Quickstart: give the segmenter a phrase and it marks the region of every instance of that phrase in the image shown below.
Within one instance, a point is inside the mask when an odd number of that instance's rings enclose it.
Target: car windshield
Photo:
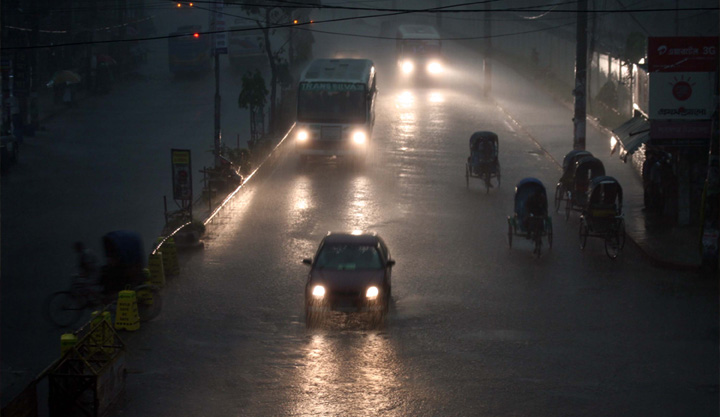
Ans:
[[[317,258],[316,267],[325,269],[348,270],[374,270],[383,268],[379,253],[376,247],[367,245],[341,244],[325,244]]]

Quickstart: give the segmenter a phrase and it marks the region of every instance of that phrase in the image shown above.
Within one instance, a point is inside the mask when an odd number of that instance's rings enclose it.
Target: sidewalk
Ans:
[[[613,176],[622,184],[624,192],[624,211],[627,235],[654,264],[665,268],[683,270],[697,270],[701,265],[699,227],[689,227],[669,226],[643,211],[643,189],[640,176],[630,163],[625,164],[615,155],[610,155],[610,127],[601,126],[588,116],[586,139],[586,149],[603,161],[607,174]],[[555,96],[552,92],[501,62],[493,61],[493,75],[492,96],[497,105],[512,119],[560,166],[566,153],[572,150],[573,130],[573,103],[563,101]]]

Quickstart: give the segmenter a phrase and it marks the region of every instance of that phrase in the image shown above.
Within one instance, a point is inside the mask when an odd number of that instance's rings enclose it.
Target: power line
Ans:
[[[310,30],[320,33],[364,38],[385,39],[396,39],[392,37],[388,37],[342,33],[301,28],[306,25],[338,22],[419,13],[441,13],[450,8],[492,2],[500,0],[481,1],[457,4],[427,9],[398,9],[393,12],[380,14],[339,18],[320,21],[279,24],[268,26],[261,29],[297,28],[303,30]],[[96,41],[72,42],[50,45],[38,45],[0,48],[0,50],[18,50],[48,48],[97,44],[120,43],[159,40],[186,36],[190,33],[137,38]],[[719,11],[719,7],[691,7],[676,9],[634,9],[588,10],[584,12],[591,13],[609,14],[616,13],[638,13],[692,11]],[[253,31],[261,28],[241,28],[239,29],[229,29],[218,31],[206,31],[196,32],[200,35]],[[553,27],[501,35],[493,35],[493,37],[504,37],[537,32],[574,24],[575,21]],[[492,9],[491,13],[529,11],[525,8],[507,8],[503,9]],[[461,40],[486,39],[485,36],[471,37],[441,38],[448,41]],[[485,12],[484,8],[476,10],[448,10],[454,13],[470,13]],[[571,13],[578,13],[578,10],[553,10],[554,13],[566,12]],[[536,12],[542,12],[541,8],[532,10]]]

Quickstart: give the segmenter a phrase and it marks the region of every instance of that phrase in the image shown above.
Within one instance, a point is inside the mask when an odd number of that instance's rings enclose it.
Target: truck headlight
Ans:
[[[407,74],[411,73],[414,69],[414,65],[412,61],[407,60],[402,63],[402,71],[406,74]]]
[[[352,139],[355,144],[361,145],[365,143],[367,139],[367,135],[362,131],[357,131],[353,133]]]
[[[309,138],[309,134],[308,131],[304,130],[300,130],[297,134],[297,140],[300,142],[304,142]]]
[[[367,289],[366,294],[367,299],[371,300],[375,300],[378,296],[379,292],[379,290],[376,286],[372,286]]]
[[[313,297],[317,299],[321,299],[324,297],[325,293],[325,288],[321,285],[317,285],[313,287],[312,292]]]

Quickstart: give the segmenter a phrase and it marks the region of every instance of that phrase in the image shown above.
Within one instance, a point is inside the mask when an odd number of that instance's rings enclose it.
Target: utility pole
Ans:
[[[584,150],[586,146],[586,91],[587,87],[586,83],[587,73],[587,0],[579,0],[577,4],[576,60],[575,77],[575,86],[573,93],[575,97],[574,108],[574,116],[573,120],[574,126],[573,149],[578,150]]]
[[[214,63],[215,85],[214,108],[214,142],[215,164],[216,167],[220,166],[221,133],[221,103],[220,86],[219,63],[219,54],[216,49],[214,53]]]
[[[215,91],[214,102],[214,142],[215,168],[221,165],[220,155],[221,147],[221,106],[220,83],[220,73],[219,69],[220,65],[219,55],[227,53],[227,35],[224,31],[226,28],[224,17],[222,14],[223,2],[215,2],[213,5],[212,22],[211,26],[213,30],[219,32],[214,34],[213,54],[214,58]]]
[[[10,113],[11,115],[10,96],[10,80],[11,54],[2,50],[0,53],[0,88],[2,92],[2,103],[0,103],[2,110],[2,115],[0,123],[0,135],[4,136],[10,134],[11,126]],[[8,26],[10,22],[10,8],[7,1],[0,3],[0,44],[4,47],[9,47],[8,40],[9,31]]]
[[[492,70],[491,58],[492,44],[491,9],[491,2],[485,2],[484,21],[484,59],[483,63],[484,75],[484,88],[483,90],[484,96],[488,96],[491,92]]]

